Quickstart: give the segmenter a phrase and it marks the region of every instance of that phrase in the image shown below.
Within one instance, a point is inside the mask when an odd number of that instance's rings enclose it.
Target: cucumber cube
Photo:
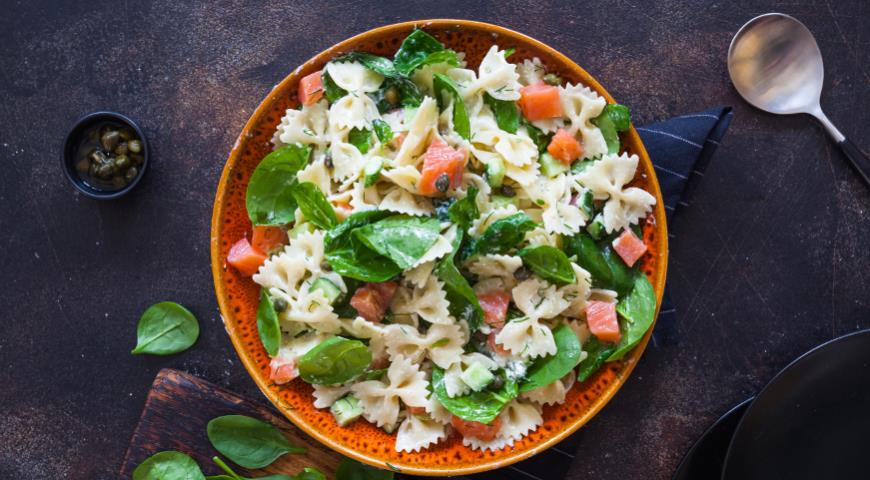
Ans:
[[[493,195],[491,198],[491,203],[494,208],[502,208],[507,206],[512,205],[519,208],[519,200],[516,196],[510,197],[499,195]]]
[[[364,186],[369,187],[375,184],[379,180],[381,171],[383,167],[383,159],[380,157],[372,157],[367,163],[364,169]]]
[[[558,160],[549,153],[542,153],[539,159],[542,174],[549,178],[552,178],[569,171],[570,167]]]
[[[599,213],[594,218],[591,223],[588,224],[586,228],[587,231],[592,238],[596,240],[600,240],[605,233],[604,221],[603,220],[603,215]]]
[[[469,386],[472,390],[477,391],[482,390],[494,380],[494,375],[485,367],[480,363],[473,363],[461,373],[460,379]]]
[[[318,290],[322,292],[331,305],[342,295],[342,291],[336,284],[329,280],[321,277],[315,280],[310,286],[309,291],[313,291]]]
[[[501,187],[504,179],[506,169],[501,159],[494,159],[486,164],[486,178],[489,185],[494,188]]]
[[[330,409],[330,411],[339,425],[343,427],[346,426],[361,416],[363,412],[363,410],[357,398],[351,394],[349,394],[344,397],[334,402]]]

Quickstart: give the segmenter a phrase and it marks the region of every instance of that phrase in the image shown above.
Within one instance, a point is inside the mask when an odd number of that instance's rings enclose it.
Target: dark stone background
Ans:
[[[347,37],[379,25],[416,18],[463,17],[498,23],[538,38],[567,54],[598,78],[618,100],[632,107],[637,125],[726,103],[736,108],[731,130],[704,178],[672,226],[670,285],[680,318],[674,343],[651,345],[631,379],[609,405],[582,430],[581,446],[569,478],[668,478],[691,442],[721,413],[758,390],[779,369],[802,352],[834,336],[870,326],[869,189],[853,173],[838,150],[809,117],[780,118],[758,112],[740,101],[727,78],[725,55],[732,35],[746,19],[772,10],[795,14],[814,31],[826,60],[826,86],[822,101],[830,118],[865,150],[870,149],[870,75],[870,3],[863,0],[782,2],[724,1],[707,4],[672,0],[656,3],[634,0],[574,2],[446,1],[326,2],[20,1],[4,0],[0,19],[0,226],[2,289],[0,300],[0,479],[114,479],[149,386],[160,367],[177,367],[251,396],[259,395],[230,346],[219,317],[209,267],[209,229],[214,191],[224,160],[248,116],[273,85],[313,54]],[[58,160],[63,135],[78,116],[101,108],[121,111],[140,121],[153,148],[151,169],[133,194],[114,202],[96,202],[76,193],[63,176]],[[137,318],[148,305],[164,299],[178,300],[198,314],[203,332],[195,348],[167,359],[131,356]]]

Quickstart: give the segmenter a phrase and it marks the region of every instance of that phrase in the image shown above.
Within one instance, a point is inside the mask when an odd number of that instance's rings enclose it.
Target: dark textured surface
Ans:
[[[114,479],[151,382],[160,368],[175,366],[250,396],[260,395],[235,356],[220,322],[210,276],[208,246],[211,203],[222,164],[247,117],[274,84],[311,55],[348,36],[382,24],[422,17],[465,17],[498,23],[531,35],[566,53],[598,78],[618,100],[632,106],[637,125],[723,103],[735,106],[735,118],[704,179],[672,224],[670,287],[680,318],[674,343],[651,345],[631,379],[609,405],[584,428],[570,478],[668,478],[691,442],[721,413],[758,390],[780,368],[805,350],[834,336],[870,326],[870,255],[866,254],[870,227],[870,193],[817,124],[807,117],[779,118],[757,112],[741,102],[728,81],[724,59],[731,36],[746,19],[771,10],[791,13],[807,23],[817,37],[826,62],[826,88],[821,101],[831,119],[862,148],[870,150],[870,94],[869,4],[863,0],[786,2],[737,1],[702,5],[685,2],[515,2],[407,1],[372,5],[361,2],[238,2],[4,2],[0,23],[0,156],[5,170],[0,179],[3,290],[0,299],[5,317],[0,325],[0,478],[55,479]],[[61,139],[76,117],[96,109],[116,109],[138,120],[152,143],[152,163],[139,188],[121,200],[105,204],[77,195],[62,174],[58,158]],[[166,299],[178,300],[199,315],[203,333],[193,350],[168,358],[131,357],[137,317],[149,304]]]

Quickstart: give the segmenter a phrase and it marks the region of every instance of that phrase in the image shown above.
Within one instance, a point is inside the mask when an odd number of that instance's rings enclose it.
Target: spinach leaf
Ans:
[[[326,234],[324,241],[326,259],[335,272],[343,276],[358,280],[372,282],[379,282],[389,280],[402,272],[401,268],[388,258],[372,250],[361,242],[356,240],[352,234],[358,228],[382,219],[392,212],[372,210],[354,213]]]
[[[476,294],[468,282],[457,269],[454,259],[461,246],[464,230],[459,229],[454,240],[452,252],[439,261],[434,270],[434,274],[443,282],[443,286],[451,315],[458,319],[464,320],[469,324],[469,329],[473,332],[477,331],[482,323],[484,315]]]
[[[304,467],[303,471],[293,477],[283,474],[273,474],[262,477],[251,478],[243,477],[238,474],[234,471],[219,457],[215,456],[212,459],[227,475],[208,476],[205,480],[327,480],[321,472],[314,468]]]
[[[616,345],[616,349],[606,360],[613,361],[621,359],[624,355],[635,347],[645,334],[652,324],[655,316],[656,300],[654,289],[644,274],[636,274],[634,286],[630,294],[619,301],[616,308],[623,320],[620,326],[622,336],[620,342]]]
[[[559,285],[563,285],[573,283],[577,280],[568,257],[560,249],[547,245],[540,245],[522,249],[517,254],[522,258],[524,265],[530,269],[536,274],[543,279]]]
[[[319,227],[323,229],[331,229],[338,223],[336,215],[332,206],[317,185],[311,182],[304,182],[296,185],[292,190],[292,194],[302,212],[307,220]]]
[[[300,377],[305,381],[312,384],[320,384],[331,385],[344,383],[363,373],[368,367],[372,360],[371,352],[365,344],[358,340],[351,340],[336,335],[324,341],[309,351],[299,359],[298,366]]]
[[[167,355],[181,352],[193,345],[199,336],[199,327],[197,319],[189,310],[177,303],[165,301],[149,306],[140,318],[137,327],[137,345],[130,353],[135,354]]]
[[[548,385],[562,378],[578,365],[582,351],[580,342],[576,335],[569,326],[562,324],[553,331],[554,338],[557,349],[556,354],[536,360],[527,372],[526,379],[520,387],[520,393]]]
[[[616,128],[610,116],[608,116],[606,112],[602,112],[599,116],[590,121],[600,130],[608,148],[608,153],[613,154],[618,153],[620,149],[620,139]]]
[[[417,217],[406,215],[393,215],[377,222],[360,227],[353,231],[354,238],[360,241],[374,251],[391,259],[397,265],[403,269],[408,269],[433,246],[440,234],[440,224],[436,217]]]
[[[622,132],[628,130],[630,127],[630,111],[627,106],[619,104],[607,104],[602,112],[607,115],[618,132]]]
[[[336,472],[336,480],[392,480],[394,477],[394,473],[390,471],[378,469],[373,467],[348,458],[342,458]]]
[[[508,48],[503,51],[503,55],[506,60],[516,52],[516,49],[514,48]]]
[[[578,264],[590,273],[592,277],[592,285],[597,288],[603,288],[616,290],[621,298],[633,288],[635,271],[629,268],[613,250],[610,245],[599,246],[590,236],[584,233],[579,233],[571,237],[563,237],[564,250],[570,256],[576,256]]]
[[[440,109],[443,110],[447,108],[448,104],[448,95],[452,97],[453,107],[452,117],[454,129],[459,135],[467,140],[471,138],[470,123],[464,101],[455,83],[448,77],[442,74],[436,73],[433,78],[433,87],[436,100]]]
[[[191,480],[205,480],[205,477],[200,468],[194,460],[186,454],[176,451],[161,451],[148,458],[136,467],[132,476],[133,480],[163,480],[168,479]]]
[[[447,64],[453,67],[458,67],[460,63],[457,53],[455,51],[448,49],[443,50],[431,53],[421,62],[419,66],[439,64],[442,63]]]
[[[329,74],[326,68],[323,68],[321,75],[325,96],[329,103],[333,103],[348,94],[348,92],[337,85]]]
[[[269,355],[273,356],[277,355],[281,339],[281,332],[277,315],[271,298],[268,294],[265,287],[262,287],[260,293],[260,300],[256,315],[258,332],[262,343]]]
[[[414,30],[403,42],[395,54],[393,62],[397,71],[403,75],[408,75],[414,70],[423,64],[431,54],[445,50],[444,46],[436,39],[422,30]]]
[[[537,224],[533,221],[523,212],[519,212],[508,217],[498,220],[490,225],[479,238],[474,241],[471,250],[470,255],[483,254],[499,254],[504,253],[513,248],[523,241],[526,233],[536,228]]]
[[[287,453],[302,454],[307,449],[293,446],[276,427],[270,424],[251,417],[240,415],[225,415],[211,420],[207,426],[207,435],[214,448],[235,463],[246,468],[262,468],[272,463],[279,457]]]
[[[464,232],[470,227],[473,221],[479,217],[480,213],[476,202],[476,198],[479,191],[476,187],[470,187],[465,197],[452,203],[447,210],[447,215],[450,221],[458,226],[458,230]]]
[[[368,69],[386,77],[395,77],[400,75],[396,69],[392,61],[386,58],[366,52],[360,52],[356,51],[343,55],[332,61],[337,63],[346,62],[358,62]]]
[[[354,127],[348,134],[348,142],[356,147],[362,154],[366,154],[371,147],[371,136],[372,132],[368,129],[361,129]]]
[[[552,135],[553,134],[547,134],[533,125],[525,119],[522,119],[523,122],[528,134],[538,148],[539,153],[543,153],[547,151]]]
[[[384,113],[388,111],[402,106],[412,108],[419,106],[422,102],[423,96],[416,84],[408,78],[400,77],[387,77],[379,89],[375,92],[369,94],[375,102],[380,113]],[[393,92],[388,94],[392,88]]]
[[[577,381],[580,382],[584,381],[597,371],[609,356],[616,350],[616,345],[609,343],[602,343],[595,336],[591,336],[583,345],[583,350],[587,352],[587,357],[579,363],[577,375]]]
[[[388,123],[381,119],[374,119],[373,122],[373,128],[376,135],[378,139],[381,143],[386,143],[393,139],[393,133],[391,128]]]
[[[485,92],[483,98],[485,104],[493,111],[498,127],[503,130],[510,133],[515,133],[519,127],[521,118],[519,110],[517,107],[516,102],[507,100],[500,100],[493,97]]]
[[[280,225],[292,222],[297,204],[292,194],[293,187],[297,182],[297,172],[307,164],[311,151],[310,147],[299,144],[291,144],[279,148],[267,155],[255,169],[250,179],[246,193],[246,208],[251,222],[255,225]]]
[[[483,390],[465,395],[452,398],[448,396],[444,382],[444,370],[436,366],[432,369],[432,387],[437,400],[451,413],[464,420],[490,424],[496,418],[507,403],[517,397],[519,388],[513,379],[505,378],[503,387],[497,391],[489,390]]]

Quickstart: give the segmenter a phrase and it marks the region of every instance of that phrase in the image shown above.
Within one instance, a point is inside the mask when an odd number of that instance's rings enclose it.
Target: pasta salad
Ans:
[[[362,419],[396,435],[396,451],[417,452],[455,434],[471,449],[505,449],[542,424],[544,406],[563,403],[571,386],[588,378],[606,362],[619,360],[640,341],[654,320],[656,301],[652,287],[637,265],[646,251],[640,227],[656,202],[653,194],[629,185],[636,173],[638,156],[621,153],[619,133],[630,128],[628,108],[608,102],[584,85],[563,82],[536,58],[511,63],[512,50],[492,45],[476,69],[468,68],[463,53],[451,50],[420,29],[408,35],[392,59],[359,51],[342,55],[299,81],[299,107],[287,110],[273,136],[274,149],[255,169],[247,187],[246,206],[254,231],[231,247],[227,262],[262,287],[256,321],[260,338],[271,359],[270,380],[278,385],[298,379],[313,385],[314,407],[330,410],[341,427]]]

